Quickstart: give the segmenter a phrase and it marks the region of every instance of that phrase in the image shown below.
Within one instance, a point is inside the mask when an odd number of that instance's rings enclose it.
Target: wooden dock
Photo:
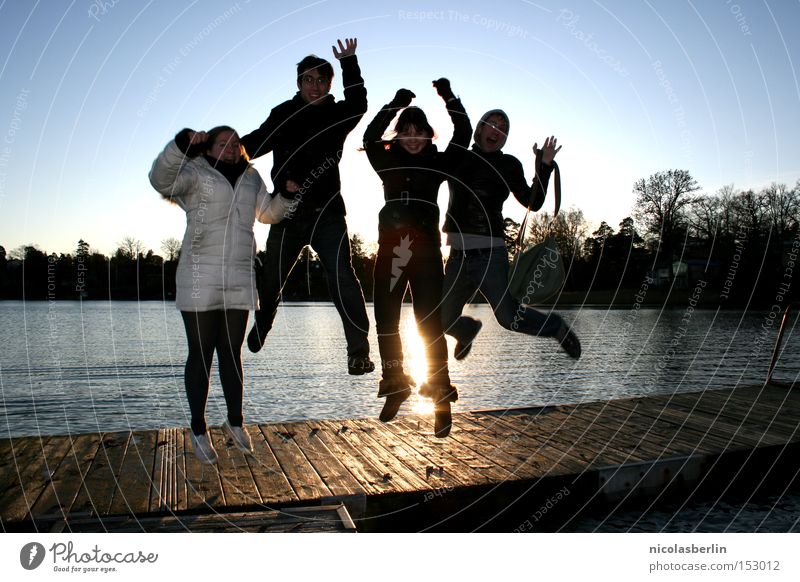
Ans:
[[[0,524],[5,531],[306,531],[318,529],[329,531],[512,531],[569,529],[569,522],[585,510],[613,509],[640,499],[686,498],[704,491],[727,491],[733,482],[752,489],[797,477],[800,469],[800,391],[776,387],[741,387],[734,389],[635,398],[540,408],[457,413],[450,438],[434,438],[431,417],[402,416],[388,425],[371,418],[248,425],[256,448],[253,456],[244,455],[215,427],[210,431],[220,458],[217,466],[203,466],[193,457],[187,429],[0,439]]]

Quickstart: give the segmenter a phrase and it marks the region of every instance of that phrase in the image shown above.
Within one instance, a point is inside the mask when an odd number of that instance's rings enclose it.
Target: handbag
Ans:
[[[509,293],[523,305],[532,305],[541,303],[559,291],[565,282],[566,274],[562,259],[559,253],[555,237],[549,233],[541,243],[522,249],[528,220],[531,210],[529,205],[526,214],[520,228],[515,246],[516,254],[511,263],[509,274]],[[560,172],[557,164],[553,161],[554,169],[554,188],[555,208],[551,227],[554,223],[560,209],[561,199]]]

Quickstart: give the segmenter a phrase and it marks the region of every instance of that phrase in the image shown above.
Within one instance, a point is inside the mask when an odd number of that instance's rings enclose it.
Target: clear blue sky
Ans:
[[[373,241],[382,197],[379,181],[357,148],[367,122],[400,86],[414,90],[445,145],[452,132],[430,81],[447,75],[474,121],[487,109],[501,106],[512,117],[507,152],[519,156],[531,178],[533,142],[553,133],[564,147],[558,157],[564,175],[564,205],[580,207],[594,227],[603,219],[614,227],[633,209],[632,182],[662,169],[688,169],[708,194],[731,182],[738,188],[760,188],[776,181],[793,186],[800,176],[800,45],[795,28],[800,19],[799,1],[756,1],[534,2],[317,2],[304,4],[248,1],[142,2],[119,0],[68,2],[3,1],[0,8],[0,242],[8,250],[33,242],[48,252],[72,252],[81,237],[102,253],[111,254],[125,235],[136,237],[158,253],[161,239],[182,237],[186,219],[178,209],[163,202],[146,180],[152,160],[176,131],[184,127],[207,128],[224,122],[245,133],[260,125],[272,107],[295,94],[294,64],[312,51],[334,61],[330,48],[337,38],[357,36],[359,58],[369,95],[370,110],[348,140],[342,164],[343,188],[351,230]],[[523,209],[509,200],[505,214],[519,219]],[[271,156],[255,162],[268,180]],[[255,226],[260,246],[266,238],[267,226]],[[339,75],[331,92],[341,98]],[[443,187],[440,205],[448,200]]]

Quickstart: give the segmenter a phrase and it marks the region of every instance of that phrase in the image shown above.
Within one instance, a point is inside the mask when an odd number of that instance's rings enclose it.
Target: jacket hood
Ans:
[[[504,147],[507,137],[507,135],[510,131],[510,121],[508,116],[502,109],[493,109],[484,113],[478,123],[476,124],[473,136],[473,140],[477,142],[483,127],[489,118],[496,115],[503,117],[508,127],[508,130],[501,142],[498,150]]]

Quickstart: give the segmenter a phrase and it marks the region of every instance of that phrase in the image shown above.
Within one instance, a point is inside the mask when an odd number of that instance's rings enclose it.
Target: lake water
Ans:
[[[451,363],[451,375],[461,392],[454,411],[570,403],[763,382],[780,320],[768,312],[738,312],[687,310],[581,308],[562,311],[580,336],[585,354],[577,363],[566,356],[552,339],[531,337],[506,331],[495,322],[488,305],[472,305],[464,311],[483,320],[484,326],[468,359]],[[188,412],[182,379],[186,350],[182,320],[171,302],[32,302],[0,301],[0,437],[97,431],[139,430],[188,425]],[[357,377],[347,375],[344,337],[339,317],[331,303],[283,304],[263,350],[256,355],[243,348],[246,422],[261,422],[377,416],[382,401],[375,398],[379,373]],[[420,381],[424,376],[424,357],[409,305],[403,308],[402,321],[410,371]],[[793,324],[787,332],[787,346],[778,365],[782,379],[796,379],[800,370],[796,357],[798,340]],[[208,422],[213,425],[224,421],[224,400],[215,374],[208,405]],[[379,358],[373,320],[370,336],[374,358]],[[426,411],[427,402],[412,399],[412,410]]]
[[[562,311],[581,338],[584,354],[577,363],[566,356],[552,339],[530,337],[500,329],[487,305],[468,306],[465,312],[483,320],[484,326],[468,359],[451,363],[451,375],[461,392],[454,411],[558,404],[763,383],[780,321],[780,313],[645,309],[620,310],[592,307]],[[182,384],[186,348],[182,321],[172,302],[28,302],[0,301],[0,437],[148,429],[189,425],[188,410]],[[344,339],[340,321],[332,304],[283,304],[264,348],[258,355],[244,349],[245,416],[248,423],[377,416],[382,402],[375,397],[379,375],[347,376]],[[799,531],[800,492],[796,487],[765,499],[713,500],[674,507],[622,513],[607,521],[586,518],[570,525],[571,531]],[[410,308],[404,305],[402,319],[410,371],[419,382],[424,374],[424,358]],[[790,323],[777,379],[798,380],[796,321]],[[213,378],[208,407],[207,422],[215,426],[225,419],[225,407],[217,377]],[[428,403],[412,397],[411,410],[431,411]],[[373,354],[378,360],[373,320],[371,334]]]

